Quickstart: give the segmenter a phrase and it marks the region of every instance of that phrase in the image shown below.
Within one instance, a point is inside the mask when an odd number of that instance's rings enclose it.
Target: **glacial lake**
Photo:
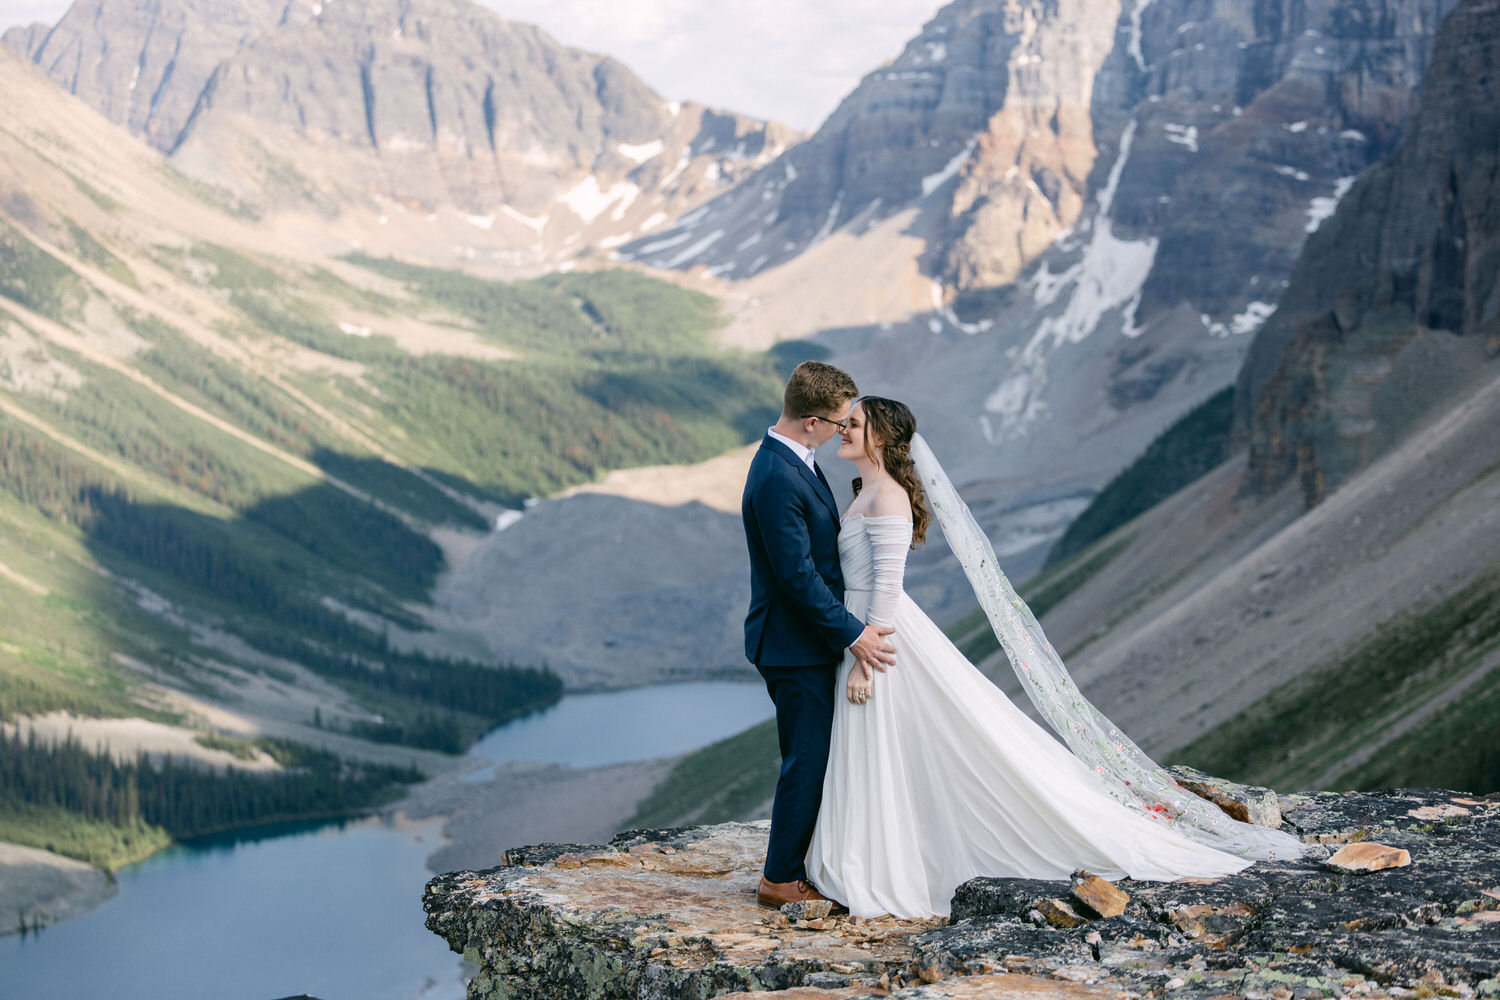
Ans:
[[[424,859],[441,845],[441,820],[398,823],[372,817],[315,824],[281,824],[176,845],[117,873],[119,893],[91,913],[24,936],[0,937],[0,1000],[204,1000],[270,1000],[307,993],[324,1000],[459,1000],[464,993],[463,965],[443,941],[423,926],[421,892],[430,875]],[[772,715],[771,702],[759,682],[695,682],[621,691],[569,695],[552,708],[497,729],[474,746],[469,754],[495,766],[514,761],[542,761],[584,766],[639,760],[685,752],[742,730]]]

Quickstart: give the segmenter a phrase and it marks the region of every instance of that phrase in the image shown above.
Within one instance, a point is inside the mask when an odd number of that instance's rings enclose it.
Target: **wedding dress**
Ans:
[[[840,667],[830,754],[819,815],[806,861],[810,880],[826,895],[844,902],[856,916],[947,916],[955,887],[978,875],[1066,880],[1079,867],[1108,879],[1174,880],[1185,876],[1218,877],[1245,869],[1253,857],[1297,857],[1302,846],[1292,835],[1248,826],[1181,789],[1079,695],[1048,644],[1015,616],[1024,606],[995,567],[993,557],[966,551],[989,548],[954,522],[968,513],[937,466],[918,462],[936,517],[970,576],[1017,672],[1037,670],[1047,691],[1039,695],[1036,678],[1025,678],[1034,701],[1068,700],[1067,708],[1038,704],[1055,727],[1074,736],[1089,763],[1020,710],[966,658],[901,588],[913,528],[904,516],[846,515],[838,540],[848,610],[868,623],[894,627],[895,666],[875,676],[873,694],[865,704],[851,704],[843,694],[852,656]],[[994,608],[996,593],[1010,595],[1002,609]]]

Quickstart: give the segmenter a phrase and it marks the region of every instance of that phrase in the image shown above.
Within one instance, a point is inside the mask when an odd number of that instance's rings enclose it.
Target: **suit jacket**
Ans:
[[[865,625],[842,605],[844,589],[837,548],[839,518],[835,499],[825,479],[780,442],[767,434],[750,466],[742,500],[742,512],[751,566],[751,600],[745,626],[746,657],[757,666],[805,666],[838,662],[844,649],[858,639]]]

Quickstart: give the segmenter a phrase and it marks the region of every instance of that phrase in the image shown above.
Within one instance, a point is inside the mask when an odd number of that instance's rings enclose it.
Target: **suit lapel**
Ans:
[[[826,495],[826,499],[832,502],[833,498],[831,487],[820,466],[815,465],[813,470]],[[836,503],[834,503],[835,514],[837,514]]]
[[[787,447],[767,434],[763,440],[762,447],[768,447],[781,458],[791,464],[808,483],[826,506],[836,525],[839,520],[837,505],[831,490],[820,469],[815,472],[809,468],[806,462],[796,455]]]

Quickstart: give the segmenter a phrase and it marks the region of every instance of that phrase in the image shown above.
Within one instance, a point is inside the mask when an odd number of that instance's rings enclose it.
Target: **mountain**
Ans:
[[[1496,179],[1500,164],[1500,38],[1494,27],[1494,4],[1465,4],[1455,11],[1444,30],[1457,38],[1437,55],[1424,82],[1422,111],[1398,153],[1362,175],[1347,195],[1349,206],[1310,238],[1276,314],[1256,338],[1237,383],[1237,421],[1251,448],[1247,493],[1266,496],[1295,479],[1307,506],[1318,503],[1408,433],[1413,425],[1474,375],[1477,340],[1492,356],[1500,350],[1500,210]]]
[[[867,227],[930,198],[944,207],[940,224],[929,237],[928,270],[943,283],[946,297],[1010,284],[1056,240],[1094,211],[1089,203],[1107,184],[1123,144],[1132,145],[1114,201],[1102,209],[1131,243],[1154,236],[1159,251],[1147,273],[1138,322],[1185,299],[1216,318],[1226,318],[1256,296],[1248,282],[1258,266],[1286,274],[1313,213],[1325,217],[1338,181],[1391,153],[1423,74],[1432,32],[1452,2],[1335,0],[1294,4],[1263,2],[1210,15],[1191,2],[1070,0],[1049,4],[959,0],[942,8],[895,60],[869,74],[810,139],[710,206],[693,232],[724,231],[691,254],[633,244],[626,251],[667,267],[701,263],[738,278],[792,259],[818,239],[852,224]],[[1226,216],[1241,224],[1233,247],[1211,238],[1213,224]],[[757,231],[762,238],[746,248],[739,243]]]
[[[1495,335],[1495,206],[1500,203],[1500,75],[1500,1],[1465,0],[1443,21],[1419,107],[1397,152],[1359,179],[1325,227],[1306,245],[1278,314],[1255,338],[1233,406],[1249,424],[1227,462],[1056,567],[1047,575],[1067,592],[1043,622],[1088,694],[1144,746],[1211,769],[1282,787],[1370,787],[1432,781],[1489,792],[1500,786],[1500,763],[1489,738],[1500,712],[1500,449],[1492,429],[1500,416],[1500,344]]]
[[[444,259],[477,254],[493,266],[530,264],[576,243],[603,244],[659,225],[779,153],[797,135],[787,128],[705,108],[665,102],[617,61],[562,46],[535,27],[509,22],[465,0],[341,0],[325,3],[256,2],[79,0],[50,32],[13,28],[4,39],[63,87],[146,140],[187,174],[227,189],[256,213],[311,212],[325,220],[317,233]]]
[[[53,78],[149,136],[184,170],[230,190],[289,240],[330,252],[349,242],[493,272],[601,253],[669,272],[725,301],[728,344],[759,349],[783,339],[815,338],[869,390],[905,398],[1015,573],[1025,577],[1101,486],[1177,418],[1235,381],[1251,335],[1273,311],[1299,249],[1360,171],[1395,149],[1425,68],[1434,28],[1453,0],[1263,2],[1210,15],[1186,0],[1069,0],[1056,4],[964,0],[944,6],[893,62],[870,73],[812,137],[799,145],[772,127],[664,104],[613,62],[561,48],[538,32],[458,2],[379,0],[266,10],[249,5],[221,23],[181,0],[142,13],[112,0],[77,5],[50,34],[11,34]],[[205,31],[216,39],[190,72],[173,70],[162,38],[194,40]],[[129,101],[135,71],[160,101]]]
[[[1394,150],[1415,100],[1436,26],[1451,1],[1262,3],[1211,12],[1184,1],[1013,3],[962,0],[943,7],[893,62],[869,74],[813,137],[666,230],[617,249],[626,260],[717,275],[735,313],[728,334],[744,345],[812,335],[867,388],[911,402],[955,480],[968,487],[985,523],[1023,576],[1094,492],[1175,419],[1234,381],[1254,330],[1273,312],[1299,250],[1360,172]]]

